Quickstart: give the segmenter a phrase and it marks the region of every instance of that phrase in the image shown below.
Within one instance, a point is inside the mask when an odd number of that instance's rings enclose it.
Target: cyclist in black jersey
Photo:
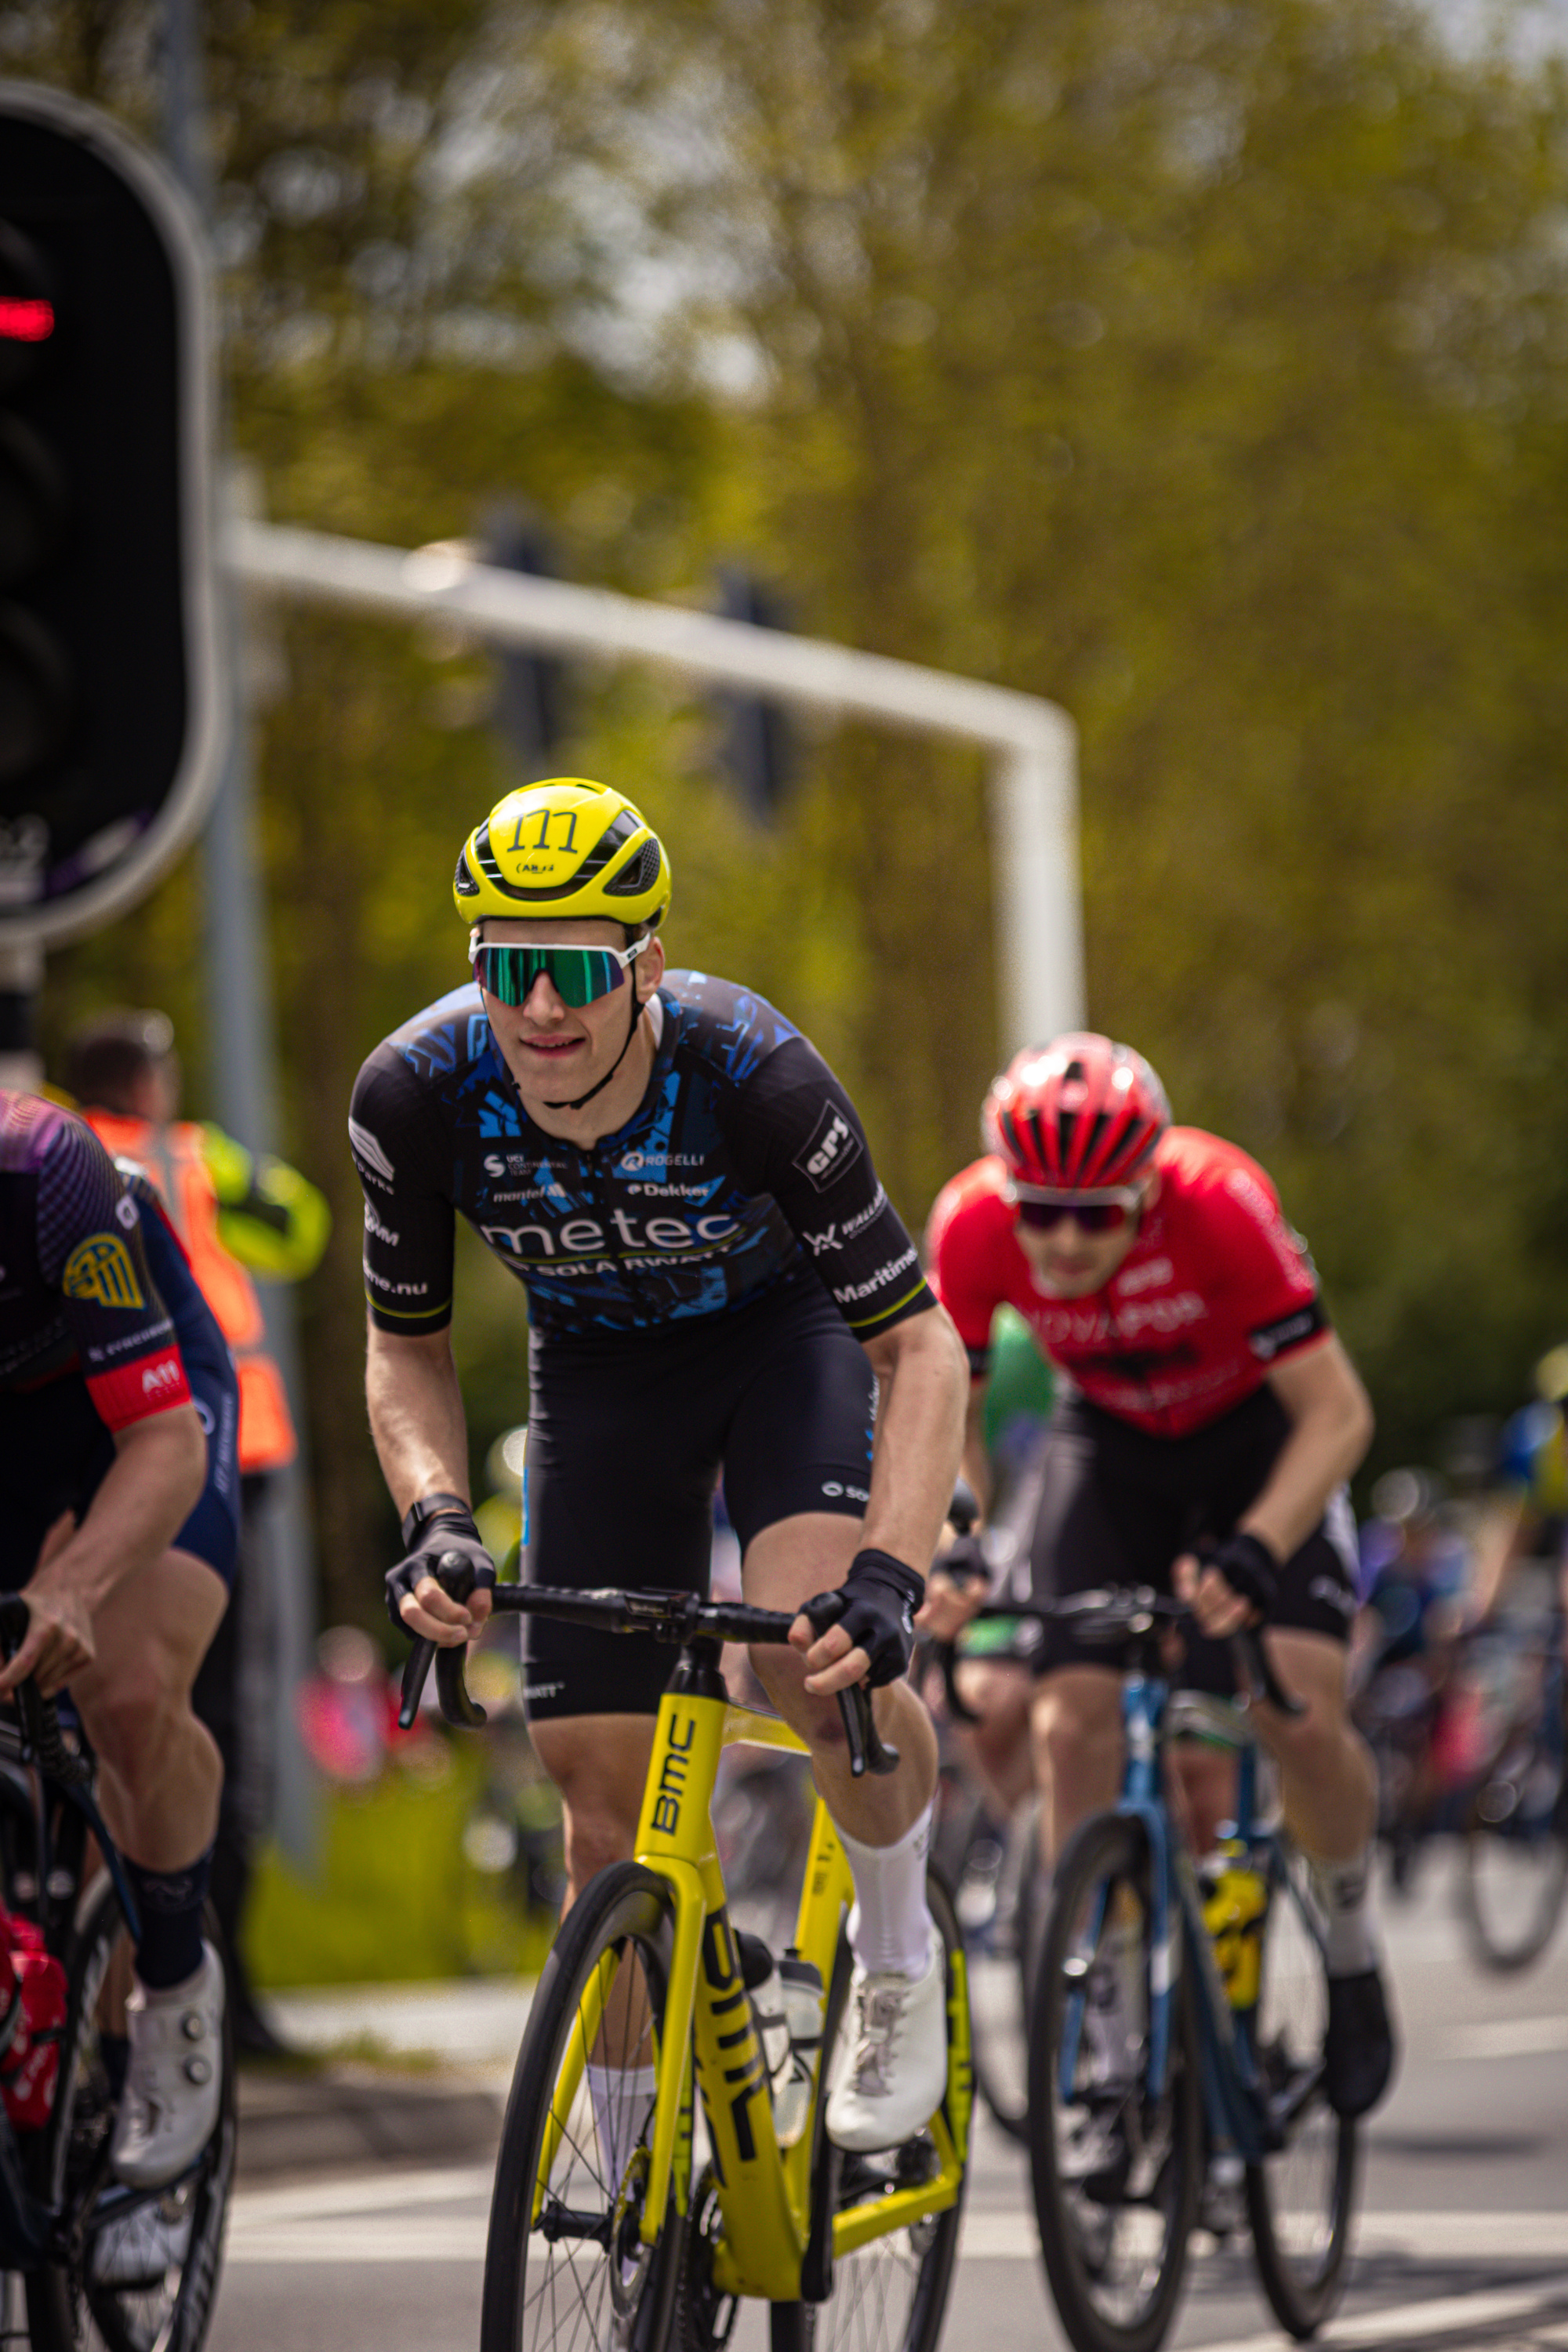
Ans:
[[[186,2169],[216,2127],[222,2088],[223,1967],[202,1936],[202,1912],[222,1779],[217,1749],[189,1709],[190,1686],[224,1609],[238,1538],[237,1380],[228,1349],[146,1177],[117,1167],[86,1123],[37,1096],[0,1091],[0,1589],[23,1591],[30,1608],[28,1634],[0,1678],[1,1694],[31,1673],[47,1695],[67,1685],[100,1758],[100,1797],[127,1864],[141,1916],[135,1985],[128,2000],[129,2049],[105,2053],[127,2070],[110,2155],[116,2175],[130,2187],[159,2188]]]
[[[856,1878],[857,2032],[828,2105],[829,2131],[847,2147],[894,2147],[924,2123],[940,2095],[945,2065],[942,1962],[923,1896],[936,1750],[930,1723],[902,1674],[962,1445],[965,1359],[879,1181],[854,1106],[808,1041],[753,992],[700,973],[666,973],[658,927],[668,903],[668,864],[645,820],[618,794],[581,780],[554,780],[510,794],[469,836],[457,869],[457,907],[470,921],[475,982],[422,1013],[372,1054],[355,1087],[349,1132],[364,1191],[370,1419],[408,1555],[387,1580],[395,1618],[426,1638],[455,1643],[488,1614],[490,1564],[468,1510],[466,1423],[448,1340],[454,1216],[461,1213],[526,1290],[531,1329],[525,1575],[540,1583],[706,1588],[713,1485],[721,1468],[752,1602],[800,1610],[790,1651],[759,1649],[752,1662],[781,1710],[805,1738]],[[658,1645],[529,1620],[524,1685],[535,1744],[565,1798],[570,1889],[631,1849],[655,1714],[670,1659]],[[875,1686],[878,1724],[902,1757],[894,1775],[851,1777],[835,1695],[862,1678]],[[466,1552],[480,1580],[467,1608],[448,1599],[429,1572],[436,1557]]]

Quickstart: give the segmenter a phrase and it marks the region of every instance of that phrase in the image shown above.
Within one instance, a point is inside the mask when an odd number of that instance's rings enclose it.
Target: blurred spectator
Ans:
[[[171,1022],[162,1012],[121,1010],[105,1013],[76,1031],[68,1047],[64,1083],[110,1153],[142,1164],[157,1185],[192,1262],[196,1279],[233,1349],[239,1375],[242,1524],[239,1561],[229,1605],[195,1683],[192,1705],[220,1747],[226,1775],[210,1893],[233,1962],[236,2045],[252,2054],[271,2054],[280,2046],[252,2000],[241,1951],[240,1934],[255,1838],[267,1821],[272,1760],[273,1607],[259,1527],[267,1480],[292,1461],[299,1448],[280,1371],[266,1347],[264,1319],[251,1274],[276,1280],[301,1280],[321,1262],[331,1227],[324,1197],[298,1172],[273,1159],[258,1159],[215,1127],[179,1120],[181,1074]]]

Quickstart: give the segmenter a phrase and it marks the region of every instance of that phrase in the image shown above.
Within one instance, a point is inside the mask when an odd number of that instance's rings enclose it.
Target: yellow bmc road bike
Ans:
[[[659,2352],[673,2335],[684,2352],[722,2352],[746,2296],[770,2303],[772,2352],[827,2352],[828,2346],[932,2352],[951,2291],[965,2176],[972,2092],[963,1948],[946,1891],[930,1880],[931,1910],[945,1946],[949,2058],[945,2096],[922,2130],[900,2147],[869,2158],[837,2151],[824,2133],[825,2085],[852,1968],[843,1923],[854,1895],[849,1870],[827,1812],[818,1803],[787,1977],[795,1994],[792,2039],[768,2012],[775,1978],[764,1946],[732,1930],[709,1811],[722,1747],[739,1740],[804,1753],[804,1743],[777,1717],[731,1703],[719,1668],[722,1643],[784,1643],[789,1615],[668,1592],[573,1592],[500,1585],[492,1605],[680,1644],[680,1658],[658,1713],[634,1860],[600,1871],[561,1927],[539,1985],[515,2071],[498,2161],[483,2284],[482,2352]],[[898,1759],[878,1740],[865,1691],[841,1695],[853,1769],[891,1770]],[[436,1652],[438,1691],[450,1721],[483,1721],[463,1685],[463,1649]],[[431,1653],[418,1643],[405,1679],[405,1716],[410,1721]],[[444,1565],[443,1581],[459,1598],[463,1580]]]

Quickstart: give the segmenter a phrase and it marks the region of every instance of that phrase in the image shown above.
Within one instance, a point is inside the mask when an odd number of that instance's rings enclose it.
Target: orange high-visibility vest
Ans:
[[[218,1198],[205,1162],[202,1128],[185,1121],[160,1128],[148,1121],[93,1108],[82,1113],[110,1152],[141,1161],[160,1192],[189,1255],[195,1279],[235,1354],[239,1383],[239,1465],[242,1475],[279,1470],[295,1457],[297,1442],[281,1374],[266,1349],[263,1314],[252,1277],[218,1239]]]

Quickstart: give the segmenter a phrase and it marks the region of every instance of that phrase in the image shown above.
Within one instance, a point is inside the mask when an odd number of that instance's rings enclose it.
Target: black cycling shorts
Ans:
[[[1168,1593],[1174,1559],[1226,1536],[1262,1488],[1292,1426],[1273,1391],[1265,1387],[1219,1420],[1185,1436],[1167,1437],[1141,1431],[1073,1395],[1063,1400],[1053,1416],[1045,1444],[1041,1498],[1031,1543],[1032,1583],[1036,1598],[1046,1599],[1115,1584],[1143,1584]],[[1280,1570],[1279,1597],[1268,1622],[1347,1642],[1354,1614],[1354,1528],[1342,1489],[1321,1522]],[[1227,1696],[1236,1686],[1228,1644],[1190,1634],[1183,1683]],[[1104,1664],[1104,1652],[1079,1642],[1068,1622],[1049,1622],[1035,1664],[1039,1674],[1068,1664]]]
[[[724,1314],[673,1321],[656,1331],[620,1332],[602,1342],[534,1341],[524,1498],[524,1580],[549,1586],[708,1591],[714,1486],[722,1470],[726,1507],[743,1550],[764,1527],[803,1512],[862,1516],[868,1503],[875,1384],[868,1358],[818,1282],[810,1277],[782,1284],[753,1304]],[[524,1692],[530,1717],[655,1713],[679,1653],[645,1636],[603,1634],[531,1615],[524,1619]]]
[[[79,1525],[117,1453],[113,1437],[93,1407],[84,1379],[73,1372],[36,1390],[0,1396],[0,1591],[18,1591],[31,1580],[47,1531],[65,1509],[74,1510]],[[233,1580],[237,1547],[240,1486],[237,1460],[237,1387],[231,1370],[223,1375],[203,1364],[186,1362],[187,1383],[207,1440],[208,1473],[202,1495],[171,1547],[201,1558],[228,1586]]]

